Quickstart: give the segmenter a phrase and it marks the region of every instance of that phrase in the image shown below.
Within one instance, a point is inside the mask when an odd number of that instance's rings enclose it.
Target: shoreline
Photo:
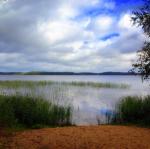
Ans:
[[[149,128],[145,128],[134,126],[111,125],[110,125],[102,125],[98,126],[75,126],[63,127],[49,128],[26,130],[15,132],[11,135],[4,138],[0,137],[4,142],[3,147],[11,149],[19,148],[20,149],[73,149],[106,149],[110,148],[109,149],[113,148],[118,149],[118,148],[125,149],[125,148],[132,149],[146,149],[150,148],[150,130]]]

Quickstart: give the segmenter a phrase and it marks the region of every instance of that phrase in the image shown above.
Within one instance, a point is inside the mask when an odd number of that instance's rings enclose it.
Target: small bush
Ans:
[[[142,97],[144,98],[140,97],[135,97],[137,96],[133,97],[129,96],[124,98],[119,102],[119,103],[116,110],[117,112],[114,119],[114,122],[125,123],[132,123],[137,124],[146,125],[150,126],[150,96]]]
[[[27,96],[21,96],[17,95],[11,96],[2,96],[1,94],[0,99],[0,125],[3,126],[7,126],[11,127],[16,126],[32,127],[39,126],[55,126],[70,125],[71,123],[71,107],[66,107],[53,104],[48,101],[41,98],[35,98]]]

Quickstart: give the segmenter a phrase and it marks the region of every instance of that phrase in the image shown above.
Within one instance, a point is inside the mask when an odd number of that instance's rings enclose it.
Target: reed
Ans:
[[[140,97],[136,96],[132,97],[133,96],[127,96],[129,97],[124,97],[118,104],[116,108],[116,112],[115,116],[113,120],[113,122],[118,123],[128,123],[144,125],[150,126],[150,96]]]
[[[121,84],[113,83],[105,82],[107,83],[95,82],[85,82],[79,81],[65,82],[61,81],[63,82],[47,81],[0,81],[0,88],[17,88],[24,87],[33,88],[37,86],[44,86],[57,84],[61,85],[65,86],[63,85],[76,86],[83,87],[88,86],[86,87],[102,88],[120,88],[125,89],[131,87],[127,84]]]
[[[8,96],[0,95],[0,124],[1,126],[12,127],[18,126],[31,128],[47,126],[62,126],[71,125],[71,121],[72,109],[70,106],[62,106],[54,104],[53,104],[47,100],[45,100],[39,97],[32,97],[28,96],[14,95]]]

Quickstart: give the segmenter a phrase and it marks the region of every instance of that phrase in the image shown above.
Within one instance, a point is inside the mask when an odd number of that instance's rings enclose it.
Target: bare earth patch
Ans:
[[[80,127],[73,127],[53,128],[49,128],[34,130],[29,130],[21,132],[16,132],[16,133],[12,135],[11,140],[9,136],[8,142],[4,144],[6,149],[60,149],[150,149],[150,129],[145,128],[141,128],[129,126],[82,126]],[[0,139],[1,142],[4,139]]]

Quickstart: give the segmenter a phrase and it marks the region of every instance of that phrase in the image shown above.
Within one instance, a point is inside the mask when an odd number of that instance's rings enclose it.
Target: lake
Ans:
[[[148,95],[150,92],[150,87],[148,83],[146,82],[142,82],[141,77],[139,76],[130,76],[112,75],[114,76],[108,75],[54,75],[0,75],[0,80],[13,80],[40,81],[42,80],[62,82],[62,81],[69,82],[75,81],[90,82],[100,82],[104,83],[109,82],[109,83],[126,84],[130,86],[129,88],[95,88],[88,86],[77,86],[67,87],[67,86],[59,88],[59,87],[55,85],[49,87],[41,88],[37,88],[36,93],[41,95],[49,99],[49,98],[55,100],[56,98],[58,99],[60,104],[64,104],[68,103],[72,105],[73,109],[73,123],[74,123],[78,125],[88,125],[97,124],[98,119],[99,121],[100,119],[101,123],[105,123],[105,117],[106,111],[113,111],[115,108],[116,104],[121,98],[122,97],[130,95],[135,96],[141,96]],[[22,90],[18,90],[18,92],[22,92]],[[53,94],[56,93],[57,90],[57,94]]]

